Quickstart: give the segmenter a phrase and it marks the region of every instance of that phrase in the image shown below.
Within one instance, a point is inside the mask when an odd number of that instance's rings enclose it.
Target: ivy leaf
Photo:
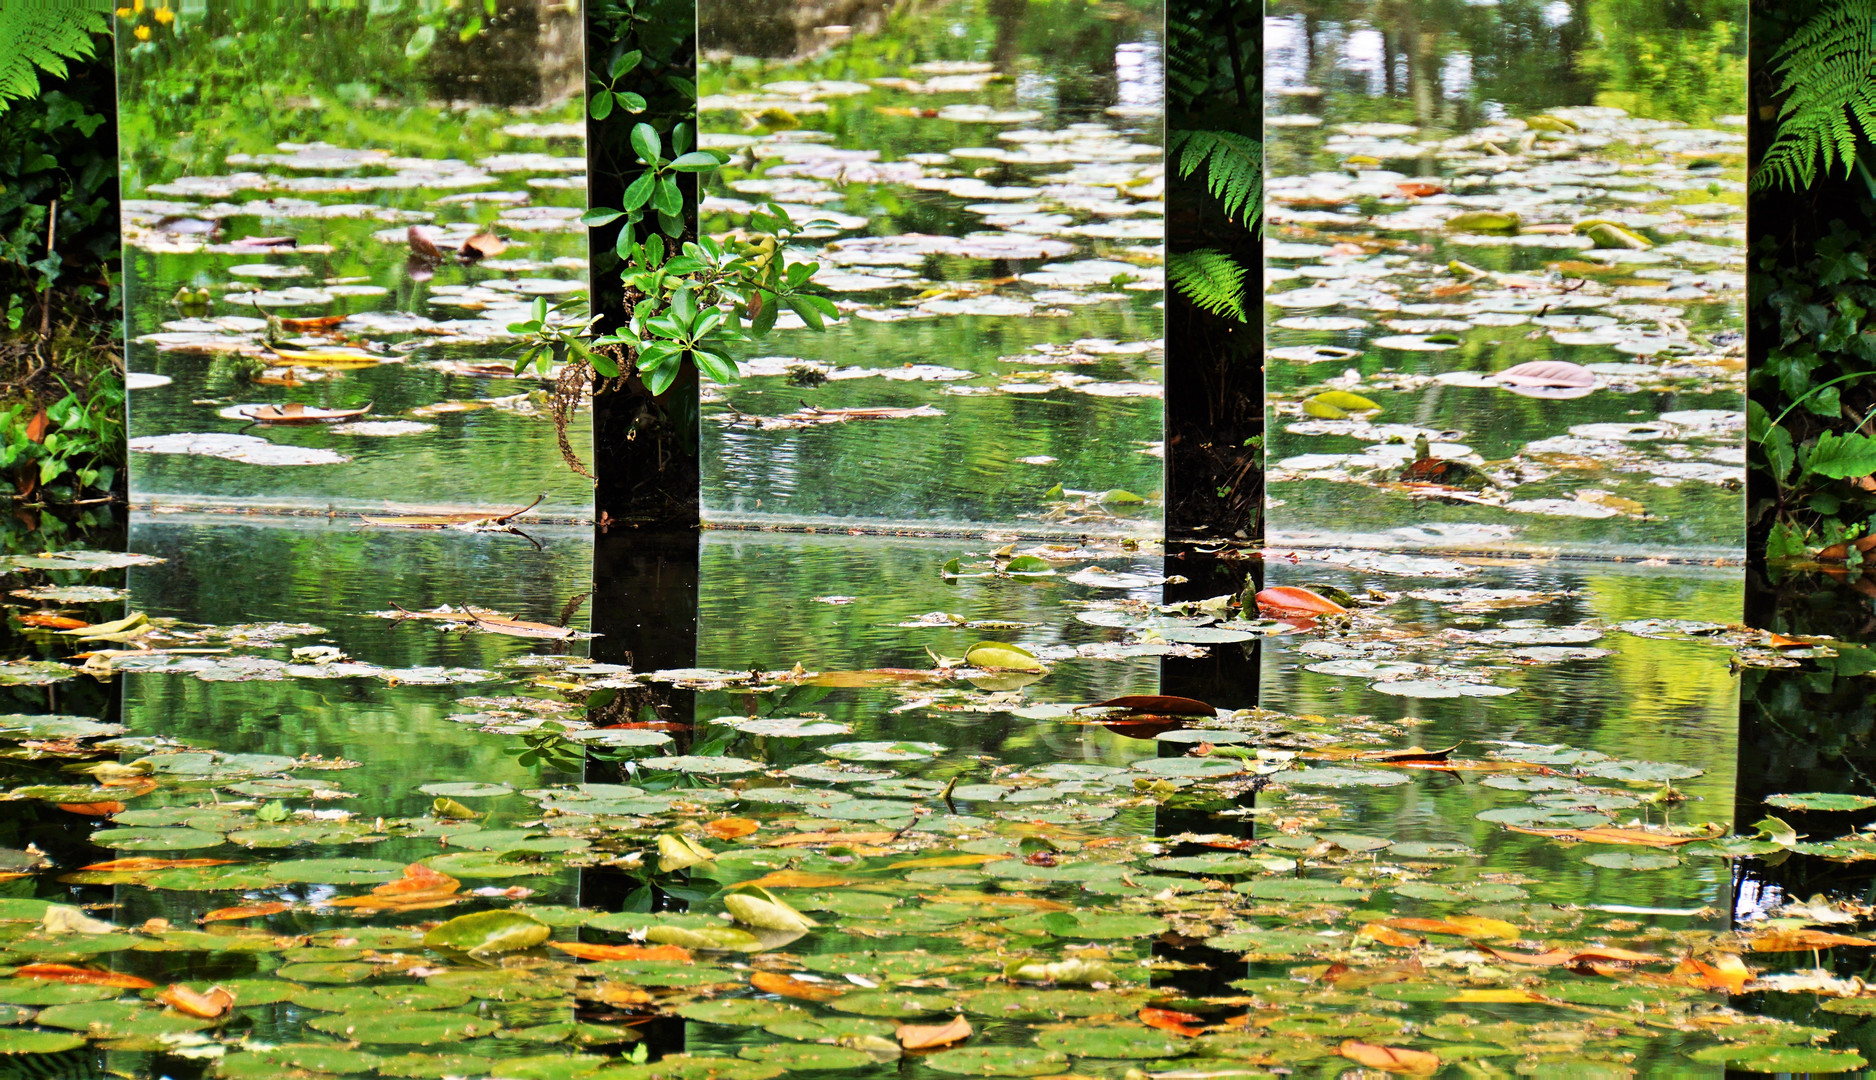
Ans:
[[[613,94],[607,90],[599,90],[594,93],[589,104],[589,111],[592,119],[603,120],[611,114],[614,103]]]
[[[683,210],[682,193],[674,177],[665,175],[657,177],[655,191],[652,197],[653,207],[662,214],[677,215]]]
[[[707,172],[717,168],[723,163],[714,153],[707,151],[694,151],[684,154],[672,161],[671,167],[677,171],[690,172]]]
[[[592,208],[583,213],[579,219],[582,225],[589,227],[599,227],[610,223],[625,215],[623,211],[606,208]]]
[[[647,100],[641,95],[633,92],[616,90],[612,92],[619,104],[629,112],[636,114],[644,112],[647,107]]]

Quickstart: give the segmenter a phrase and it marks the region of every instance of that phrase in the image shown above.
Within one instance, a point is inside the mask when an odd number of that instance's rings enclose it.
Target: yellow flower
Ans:
[[[137,40],[142,41],[146,41],[150,40],[151,34],[150,28],[146,25],[138,25],[133,32]]]
[[[167,7],[159,7],[154,11],[153,16],[154,20],[160,24],[167,25],[173,22],[175,17],[174,12]]]
[[[138,15],[142,14],[146,7],[145,0],[133,0],[133,11]]]
[[[116,10],[115,14],[120,18],[130,18],[133,14],[132,9],[127,7],[121,7]]]

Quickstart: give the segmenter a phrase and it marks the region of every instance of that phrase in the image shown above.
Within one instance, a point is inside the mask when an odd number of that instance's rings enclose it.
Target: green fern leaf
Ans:
[[[1829,0],[1821,11],[1797,31],[1774,54],[1774,72],[1784,96],[1777,135],[1761,160],[1753,183],[1758,187],[1780,186],[1797,191],[1812,184],[1821,170],[1828,174],[1840,166],[1846,175],[1855,167],[1859,146],[1876,131],[1876,0]]]
[[[67,74],[66,60],[86,59],[95,55],[94,35],[110,33],[109,13],[113,10],[109,0],[0,0],[0,112],[5,110],[10,99],[36,97],[39,91],[38,71],[62,78]]]
[[[1248,321],[1243,305],[1244,283],[1248,272],[1228,255],[1214,249],[1201,249],[1188,252],[1171,253],[1167,258],[1166,269],[1167,278],[1176,289],[1203,310],[1242,322]]]
[[[1227,216],[1242,220],[1247,228],[1255,230],[1261,218],[1262,200],[1262,160],[1260,143],[1252,137],[1227,131],[1192,130],[1172,132],[1168,153],[1180,176],[1188,177],[1202,167],[1206,170],[1207,189],[1222,203]]]

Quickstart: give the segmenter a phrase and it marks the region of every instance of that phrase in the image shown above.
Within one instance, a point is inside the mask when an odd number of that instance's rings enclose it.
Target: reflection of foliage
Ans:
[[[5,111],[9,99],[38,97],[39,85],[36,69],[62,79],[68,75],[66,60],[89,59],[95,55],[95,35],[109,32],[107,13],[112,9],[109,0],[79,0],[65,3],[12,3],[0,6],[0,111]]]
[[[1590,13],[1599,44],[1584,55],[1583,66],[1601,77],[1597,103],[1624,108],[1637,116],[1701,124],[1715,116],[1740,112],[1740,91],[1745,77],[1744,24],[1738,20],[1739,0],[1591,0]]]
[[[1820,165],[1827,171],[1840,164],[1846,173],[1859,164],[1858,150],[1867,134],[1876,129],[1876,0],[1832,0],[1780,46],[1774,57],[1783,100],[1776,139],[1761,160],[1755,183],[1795,189],[1811,184]]]

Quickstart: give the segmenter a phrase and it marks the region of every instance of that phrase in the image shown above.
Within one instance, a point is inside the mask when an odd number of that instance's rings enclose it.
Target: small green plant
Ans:
[[[588,337],[596,318],[577,301],[551,309],[538,300],[529,320],[509,326],[529,342],[516,366],[517,374],[532,363],[544,374],[561,363],[552,409],[568,464],[585,473],[566,440],[566,423],[590,383],[596,390],[634,381],[654,398],[669,392],[687,366],[720,383],[734,382],[739,372],[729,353],[734,343],[768,334],[784,309],[795,313],[805,326],[818,330],[838,315],[837,308],[810,280],[820,265],[787,258],[788,244],[817,222],[797,224],[783,208],[771,202],[751,215],[749,229],[740,239],[690,238],[681,174],[703,178],[721,168],[727,156],[694,148],[694,126],[686,121],[672,126],[669,146],[650,123],[635,124],[630,141],[641,171],[626,188],[619,208],[591,208],[581,219],[589,227],[619,225],[615,252],[620,261],[626,311],[624,324],[596,338]]]

